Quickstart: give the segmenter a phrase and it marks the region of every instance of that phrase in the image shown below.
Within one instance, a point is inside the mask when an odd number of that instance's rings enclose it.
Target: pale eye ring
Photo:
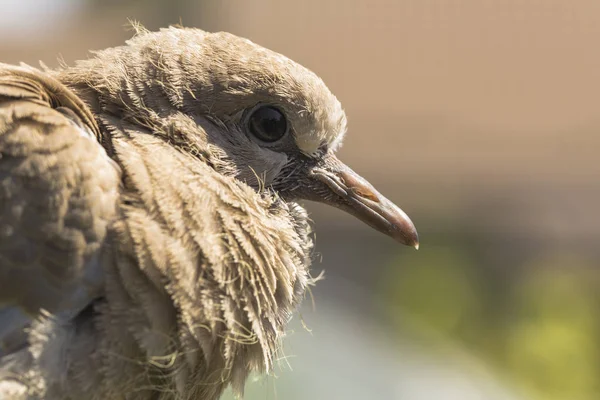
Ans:
[[[269,105],[260,105],[252,110],[246,121],[246,128],[249,133],[261,141],[268,143],[273,143],[283,138],[288,133],[288,123],[285,115],[279,108]]]

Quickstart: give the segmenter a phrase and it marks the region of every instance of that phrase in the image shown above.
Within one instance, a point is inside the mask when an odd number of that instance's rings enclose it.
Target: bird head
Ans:
[[[157,32],[141,31],[124,46],[98,52],[95,59],[84,61],[71,70],[80,75],[72,83],[85,82],[85,90],[90,87],[99,93],[96,106],[137,124],[147,126],[174,145],[197,156],[222,173],[231,175],[259,191],[271,191],[285,201],[309,200],[328,204],[350,213],[370,226],[404,244],[418,248],[418,235],[413,223],[403,211],[380,193],[366,180],[337,158],[335,154],[346,132],[347,120],[341,104],[317,75],[286,57],[257,45],[250,41],[227,33],[208,33],[200,30],[171,27]]]

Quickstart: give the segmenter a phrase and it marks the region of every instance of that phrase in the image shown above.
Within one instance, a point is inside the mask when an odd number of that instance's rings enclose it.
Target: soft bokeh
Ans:
[[[303,0],[202,1],[181,0],[1,0],[0,5],[0,61],[57,64],[59,55],[68,63],[87,56],[87,50],[121,44],[128,37],[127,18],[137,19],[153,30],[173,23],[235,33],[286,55],[316,71],[339,97],[348,112],[350,128],[340,156],[412,216],[421,235],[421,251],[403,248],[346,215],[330,208],[307,204],[317,227],[318,258],[313,267],[315,276],[324,268],[326,279],[317,285],[294,321],[279,368],[273,375],[249,384],[246,399],[457,399],[590,400],[600,398],[600,247],[597,243],[600,236],[600,165],[595,154],[600,150],[600,51],[600,2],[596,0]]]

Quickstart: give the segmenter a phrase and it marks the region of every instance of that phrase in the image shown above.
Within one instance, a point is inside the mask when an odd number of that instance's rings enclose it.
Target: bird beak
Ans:
[[[382,195],[367,181],[343,163],[332,154],[327,154],[320,163],[312,168],[310,172],[312,180],[318,181],[316,188],[308,199],[317,201],[337,207],[353,215],[373,228],[393,238],[400,243],[419,249],[419,243],[418,235],[414,225],[406,213]]]

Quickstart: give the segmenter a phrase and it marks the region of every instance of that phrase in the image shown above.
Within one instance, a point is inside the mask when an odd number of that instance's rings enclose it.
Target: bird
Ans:
[[[347,117],[339,101],[316,74],[282,55],[233,34],[173,26],[152,32],[138,25],[134,36],[122,45],[91,53],[90,58],[56,68],[0,64],[0,399],[109,399],[218,399],[228,386],[241,396],[249,373],[269,373],[279,354],[286,327],[314,279],[310,273],[314,235],[303,201],[317,201],[343,210],[400,243],[418,248],[418,233],[408,215],[334,155],[347,131]]]

